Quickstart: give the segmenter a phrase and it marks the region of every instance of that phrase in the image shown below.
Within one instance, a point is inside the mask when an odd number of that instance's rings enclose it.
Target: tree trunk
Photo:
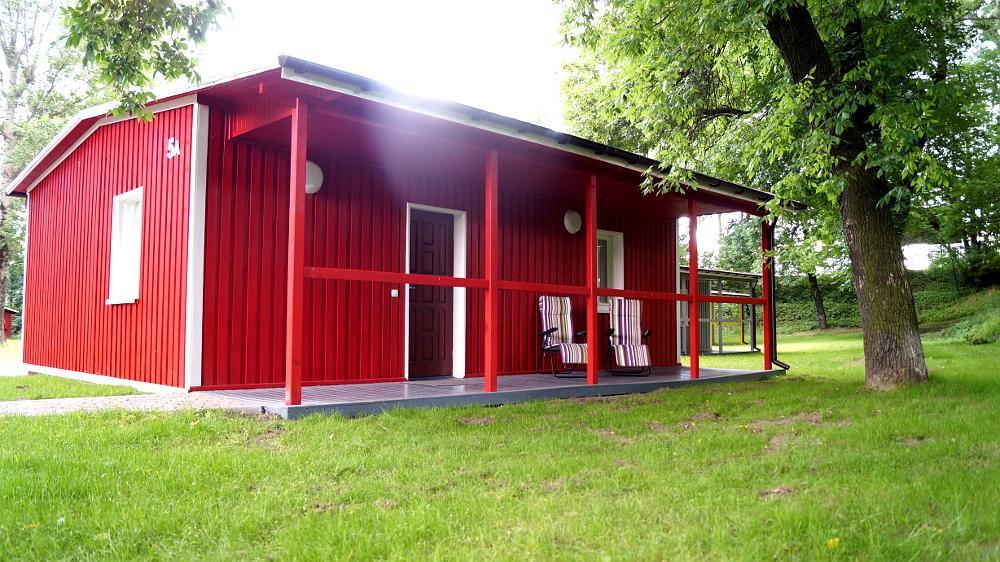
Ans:
[[[823,299],[818,283],[818,279],[814,273],[808,273],[807,277],[809,284],[811,294],[813,298],[816,310],[817,320],[817,324],[820,330],[825,330],[829,328]]]
[[[13,219],[11,215],[11,202],[5,191],[16,176],[18,171],[12,167],[8,153],[19,139],[15,127],[18,105],[22,96],[15,93],[26,91],[30,83],[22,83],[24,79],[21,75],[21,63],[11,44],[5,44],[2,48],[9,72],[3,85],[3,92],[0,97],[4,98],[3,115],[0,119],[0,304],[5,307],[7,302],[7,291],[10,274],[10,245],[4,233],[9,231],[7,222]],[[6,343],[6,334],[0,328],[0,343]]]
[[[10,282],[10,263],[11,259],[10,244],[4,243],[0,249],[0,298],[5,308],[7,301],[7,294],[9,290]],[[6,344],[6,334],[2,328],[0,328],[0,344]]]
[[[883,389],[910,382],[924,382],[928,377],[910,285],[906,273],[901,249],[889,206],[877,206],[878,201],[885,192],[885,187],[872,170],[859,167],[850,167],[845,175],[845,187],[840,197],[840,211],[844,223],[846,239],[851,260],[853,284],[858,298],[864,341],[866,387]]]
[[[949,257],[949,264],[953,279],[953,282],[957,293],[961,292],[961,286],[958,269],[957,270],[958,262],[958,258],[954,249],[951,244],[945,242],[941,245],[945,247]],[[943,238],[939,238],[939,240]]]
[[[864,339],[866,387],[875,388],[890,388],[903,383],[927,381],[927,373],[911,290],[905,270],[899,236],[894,226],[891,209],[886,205],[880,206],[879,201],[890,190],[875,170],[854,164],[866,147],[865,133],[874,133],[868,118],[874,111],[874,107],[860,106],[853,115],[853,126],[844,131],[835,155],[841,163],[834,173],[846,180],[839,204],[852,266],[852,276],[859,303]],[[806,5],[792,5],[766,14],[768,34],[782,56],[792,80],[797,83],[811,78],[818,88],[830,88],[840,81],[840,74],[856,66],[864,57],[862,22],[856,19],[846,25],[840,66],[836,68]]]

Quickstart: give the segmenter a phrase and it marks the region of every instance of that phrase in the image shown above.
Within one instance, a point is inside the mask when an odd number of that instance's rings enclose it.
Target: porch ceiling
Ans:
[[[328,104],[310,114],[308,145],[311,159],[320,160],[333,157],[376,163],[380,167],[414,170],[467,182],[471,189],[482,190],[484,154],[483,141],[467,131],[455,130],[454,126],[430,122],[423,116],[401,115],[395,108],[384,114],[333,113]],[[680,194],[644,194],[640,188],[642,174],[626,170],[590,166],[591,162],[577,155],[508,143],[500,159],[500,191],[515,191],[574,202],[582,208],[584,191],[589,173],[599,173],[599,207],[633,213],[639,216],[670,218],[687,216],[687,198]],[[248,132],[240,138],[246,141],[288,148],[291,131],[290,118],[284,118]],[[696,192],[698,213],[703,215],[736,211],[753,212],[752,206],[733,201],[723,201],[704,192]],[[340,111],[359,102],[335,100],[333,106]]]

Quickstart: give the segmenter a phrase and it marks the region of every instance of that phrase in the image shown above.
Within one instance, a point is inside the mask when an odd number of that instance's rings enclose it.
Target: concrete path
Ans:
[[[196,392],[185,394],[148,394],[117,396],[89,397],[31,400],[0,401],[0,415],[33,416],[66,414],[76,412],[91,412],[115,409],[138,411],[173,411],[187,409],[222,409],[248,413],[260,413],[260,407],[249,405],[244,401],[236,400],[206,392]]]
[[[28,374],[27,370],[23,363],[15,360],[9,361],[0,361],[0,377],[9,376],[22,376]]]

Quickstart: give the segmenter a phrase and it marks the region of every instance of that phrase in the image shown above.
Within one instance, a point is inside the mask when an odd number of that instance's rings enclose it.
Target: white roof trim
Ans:
[[[97,124],[86,131],[82,137],[60,156],[55,165],[51,166],[24,191],[28,192],[70,154],[100,126],[134,118],[134,116],[106,117],[117,105],[114,101],[85,108],[74,115],[57,135],[27,164],[9,185],[4,187],[5,194],[10,195],[41,162],[57,146],[82,122],[89,119],[102,118]],[[157,100],[179,96],[186,96],[206,88],[230,82],[272,70],[276,70],[279,67],[267,66],[204,82],[197,85],[175,89],[156,96],[155,100],[149,104],[149,108],[155,113],[195,103],[191,101],[178,105],[169,105],[177,100],[170,100],[163,102]]]
[[[663,175],[640,164],[633,164],[600,154],[572,144],[562,144],[552,139],[526,131],[521,133],[514,128],[509,128],[474,120],[464,115],[429,110],[418,105],[400,102],[363,90],[355,85],[307,72],[300,72],[288,67],[268,66],[205,82],[156,97],[160,99],[193,94],[203,89],[281,68],[281,78],[300,83],[340,93],[504,136],[541,145],[606,163],[643,174],[650,173],[658,178]],[[4,190],[9,196],[40,163],[80,122],[107,114],[116,104],[108,103],[85,109],[76,115],[67,125],[21,172]],[[29,191],[45,177],[99,127],[111,123],[133,118],[128,116],[117,118],[104,118],[92,127],[51,166],[24,191]],[[745,195],[719,189],[705,182],[694,179],[691,183],[706,191],[760,206],[762,202],[751,195]],[[163,102],[153,101],[149,107],[156,112],[181,106],[177,105],[167,106],[176,100]],[[192,101],[180,105],[189,105],[197,101]]]
[[[81,145],[100,128],[107,125],[135,119],[132,115],[116,117],[105,117],[98,120],[66,150],[26,188],[24,192],[29,193]],[[68,125],[58,137],[36,157],[37,161],[47,154],[74,128],[82,121],[96,117],[100,113],[90,113],[91,110],[97,111],[108,104],[86,110],[78,114],[79,118],[74,118],[74,122]],[[197,96],[193,94],[188,96],[173,99],[150,106],[150,110],[154,113],[172,110],[197,103]],[[30,170],[37,166],[39,162],[33,161],[31,165],[23,170],[6,191],[9,196],[13,189],[21,183]]]
[[[81,111],[74,115],[58,134],[39,152],[35,156],[21,171],[12,181],[10,185],[6,187],[5,192],[8,196],[12,193],[16,186],[20,185],[31,171],[39,165],[44,158],[48,154],[69,135],[69,133],[83,121],[104,115],[112,108],[111,104],[102,104],[102,105],[90,107]]]
[[[519,132],[513,128],[507,128],[482,121],[477,121],[463,115],[430,110],[415,104],[408,104],[366,91],[355,85],[307,72],[300,72],[290,67],[281,67],[281,77],[288,80],[371,101],[412,112],[512,138],[537,144],[600,161],[644,174],[649,173],[657,177],[664,177],[642,165],[629,163],[618,159],[596,154],[592,151],[570,144],[561,144],[552,139],[528,132]],[[747,202],[759,207],[762,202],[753,197],[717,189],[703,182],[693,180],[699,189]]]

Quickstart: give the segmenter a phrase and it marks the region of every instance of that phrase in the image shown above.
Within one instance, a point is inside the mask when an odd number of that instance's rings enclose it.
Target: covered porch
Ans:
[[[505,403],[546,396],[596,396],[646,391],[665,386],[766,376],[772,369],[772,310],[768,262],[763,263],[763,296],[700,295],[698,279],[697,217],[736,210],[763,216],[766,194],[696,174],[699,188],[680,193],[647,196],[640,187],[652,161],[612,148],[470,108],[406,99],[370,83],[348,84],[354,77],[328,69],[309,67],[282,74],[288,80],[275,87],[260,83],[255,100],[230,106],[224,132],[236,156],[234,183],[241,184],[239,155],[245,150],[252,171],[258,149],[276,154],[263,165],[290,170],[273,176],[287,195],[287,223],[277,222],[275,232],[286,229],[287,237],[275,238],[275,261],[287,262],[279,327],[282,349],[266,358],[282,362],[283,390],[274,376],[255,376],[252,357],[214,367],[219,375],[199,389],[244,395],[279,413],[362,407],[357,395],[382,392],[378,401],[403,407],[442,400],[448,403]],[[690,330],[697,331],[700,303],[729,303],[762,307],[764,326],[762,370],[723,372],[699,368],[698,336],[693,337],[690,367],[679,367],[677,303],[688,303]],[[644,302],[644,317],[654,323],[653,376],[643,379],[612,378],[604,370],[608,318],[599,307],[610,298],[635,299]],[[587,358],[583,379],[560,379],[538,372],[538,296],[570,296],[577,330],[584,328]],[[451,379],[415,380],[411,358],[411,289],[428,287],[450,296],[447,326],[448,358],[436,374],[452,373]],[[448,216],[446,267],[432,273],[413,271],[411,228],[415,211]],[[624,232],[626,263],[616,285],[599,276],[599,236],[608,231]],[[676,230],[679,217],[688,219],[689,292],[679,290]],[[328,185],[307,191],[307,163],[321,169]],[[396,169],[421,170],[427,179],[415,185],[394,175]],[[223,324],[211,341],[213,349],[225,351],[229,328]],[[579,209],[577,230],[563,229],[563,213]],[[763,221],[761,235],[765,256],[770,247],[770,223]],[[224,378],[235,371],[250,373],[242,378]],[[246,189],[252,194],[261,190],[250,180]],[[362,171],[353,162],[373,163]],[[275,198],[278,213],[284,201]]]
[[[605,372],[600,372],[596,383],[588,383],[587,379],[557,378],[547,373],[505,376],[498,390],[486,390],[484,378],[441,378],[400,382],[313,386],[303,387],[300,404],[286,404],[283,388],[216,391],[210,393],[245,403],[249,407],[290,419],[316,413],[335,413],[348,416],[375,414],[395,409],[429,407],[449,407],[474,405],[493,406],[548,399],[592,398],[652,392],[659,389],[714,383],[755,381],[782,374],[783,370],[748,370],[700,368],[696,377],[688,367],[656,367],[649,377],[613,376]]]

